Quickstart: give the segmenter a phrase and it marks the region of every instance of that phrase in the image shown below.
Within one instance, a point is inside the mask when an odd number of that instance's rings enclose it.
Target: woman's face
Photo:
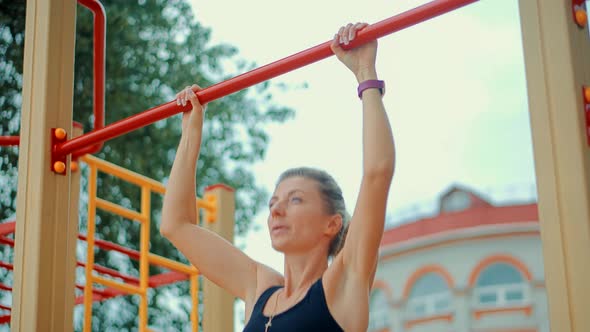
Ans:
[[[268,220],[268,224],[272,245],[275,250],[285,253],[304,253],[320,245],[328,247],[332,234],[329,224],[333,216],[328,214],[316,181],[302,177],[289,177],[281,182],[276,188],[269,202],[270,211]]]

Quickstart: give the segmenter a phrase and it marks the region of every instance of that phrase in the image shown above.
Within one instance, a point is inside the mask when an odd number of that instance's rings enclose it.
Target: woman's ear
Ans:
[[[343,220],[341,215],[339,214],[333,214],[335,215],[331,216],[329,220],[327,225],[326,230],[327,235],[332,236],[337,235],[340,230],[343,226]]]

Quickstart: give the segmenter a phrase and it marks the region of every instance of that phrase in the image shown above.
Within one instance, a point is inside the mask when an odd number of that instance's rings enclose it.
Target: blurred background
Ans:
[[[548,331],[542,259],[536,210],[536,189],[517,1],[484,0],[386,37],[379,40],[378,76],[387,82],[384,101],[393,129],[397,152],[396,170],[388,201],[387,222],[375,288],[373,292],[370,331]],[[232,1],[162,0],[104,1],[107,16],[106,123],[111,123],[173,99],[175,92],[195,82],[205,87],[331,39],[340,26],[350,22],[376,22],[428,2],[415,0],[315,1],[280,2],[268,0]],[[342,187],[349,211],[354,207],[361,177],[361,110],[353,75],[334,58],[329,58],[211,103],[207,113],[197,192],[200,196],[205,186],[222,182],[236,188],[236,244],[254,258],[282,272],[282,256],[271,248],[266,223],[267,201],[279,174],[287,168],[306,165],[321,168],[333,175]],[[166,183],[180,133],[180,118],[176,116],[107,142],[98,157]],[[20,122],[25,1],[0,1],[0,135],[18,135]],[[74,119],[90,130],[92,121],[92,14],[78,5],[74,94]],[[149,325],[157,330],[188,330],[188,284],[182,283],[160,288],[150,293]],[[94,304],[93,330],[133,330],[137,323],[137,299],[129,295]],[[17,148],[0,147],[0,220],[15,220]],[[97,216],[97,233],[99,237],[137,250],[138,236],[133,224],[106,213]],[[139,206],[139,191],[105,175],[99,178],[99,195],[131,208]],[[95,261],[117,270],[137,275],[137,264],[126,257],[100,250]],[[151,251],[166,257],[186,261],[153,227]],[[236,302],[236,332],[243,328],[243,303]],[[85,230],[87,198],[82,190],[80,232]],[[159,224],[160,195],[151,199],[154,224]],[[3,261],[12,261],[12,249],[6,245],[0,254]],[[11,284],[12,272],[0,269],[2,284]],[[10,305],[10,293],[0,292],[0,303]],[[81,330],[81,309],[76,308],[76,330]],[[84,259],[84,243],[79,244],[79,257]]]

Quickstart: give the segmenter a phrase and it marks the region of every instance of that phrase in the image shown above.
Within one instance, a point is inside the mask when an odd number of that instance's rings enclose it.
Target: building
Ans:
[[[536,204],[526,204],[495,206],[479,195],[467,189],[454,186],[441,195],[437,215],[407,223],[386,230],[381,243],[378,267],[370,299],[370,332],[447,332],[549,332],[548,309],[546,296],[543,260]]]

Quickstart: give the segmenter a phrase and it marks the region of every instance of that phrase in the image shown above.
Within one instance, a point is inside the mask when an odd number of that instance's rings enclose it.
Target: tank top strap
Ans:
[[[271,286],[262,293],[257,300],[253,309],[253,312],[260,312],[261,315],[262,313],[265,305],[268,300],[272,295],[276,291],[281,288],[283,287],[281,286]]]

